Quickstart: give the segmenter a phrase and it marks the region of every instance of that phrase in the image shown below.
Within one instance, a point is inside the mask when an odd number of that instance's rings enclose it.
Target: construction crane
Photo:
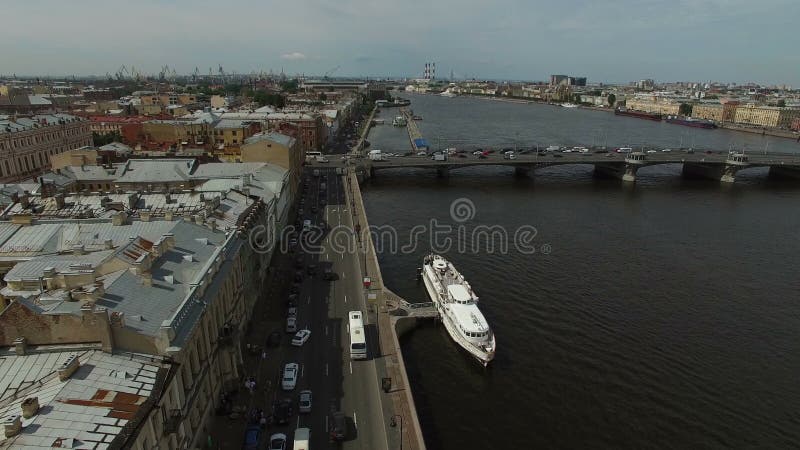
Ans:
[[[330,76],[331,75],[337,71],[340,67],[341,66],[337,66],[329,70],[324,74],[323,78],[327,80]]]
[[[118,80],[122,80],[124,79],[126,75],[130,75],[130,73],[125,65],[123,64],[118,70],[116,73],[116,76]]]

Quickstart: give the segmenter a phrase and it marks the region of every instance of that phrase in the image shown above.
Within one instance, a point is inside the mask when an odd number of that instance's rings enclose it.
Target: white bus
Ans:
[[[305,154],[305,158],[307,162],[311,162],[316,161],[317,157],[318,157],[322,158],[323,154],[319,151],[307,151]]]
[[[351,359],[367,359],[367,349],[364,331],[363,320],[361,311],[349,311],[349,321],[348,330],[350,338],[350,351]]]

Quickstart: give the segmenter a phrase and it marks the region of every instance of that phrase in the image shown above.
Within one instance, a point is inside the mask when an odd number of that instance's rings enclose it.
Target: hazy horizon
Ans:
[[[7,4],[0,36],[6,43],[0,75],[53,77],[115,74],[122,64],[146,74],[157,74],[165,64],[182,74],[217,72],[220,63],[228,73],[265,72],[314,75],[381,77],[421,77],[426,61],[436,62],[438,78],[466,79],[545,80],[553,73],[584,76],[592,83],[622,84],[648,77],[660,82],[674,81],[756,83],[763,85],[800,85],[800,55],[793,51],[793,21],[800,16],[800,1],[768,0],[755,4],[745,0],[712,0],[701,2],[681,0],[617,0],[611,5],[583,0],[566,0],[558,3],[505,0],[493,2],[441,0],[431,4],[418,0],[395,2],[359,0],[311,0],[296,4],[268,4],[247,0],[226,4],[205,0],[139,1],[135,6],[116,1],[87,0],[77,4],[47,0],[32,0]]]

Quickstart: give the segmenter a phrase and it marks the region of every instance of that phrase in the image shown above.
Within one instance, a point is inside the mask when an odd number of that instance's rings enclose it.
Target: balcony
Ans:
[[[166,415],[164,422],[164,430],[165,434],[169,434],[177,432],[179,426],[183,418],[181,410],[177,409],[171,409]]]

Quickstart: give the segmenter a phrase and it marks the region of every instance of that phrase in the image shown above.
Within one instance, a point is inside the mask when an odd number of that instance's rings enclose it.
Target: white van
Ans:
[[[294,433],[294,441],[293,450],[309,450],[310,428],[297,428]]]

